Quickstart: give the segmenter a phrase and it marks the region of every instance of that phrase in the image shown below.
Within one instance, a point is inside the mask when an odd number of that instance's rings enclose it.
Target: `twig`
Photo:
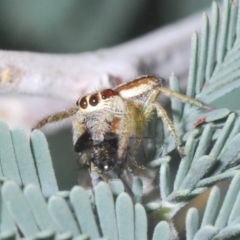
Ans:
[[[190,44],[190,37],[193,30],[199,30],[200,26],[200,16],[197,14],[178,22],[155,31],[140,38],[112,48],[99,50],[95,52],[89,52],[78,54],[68,54],[64,55],[60,54],[45,54],[25,52],[5,51],[0,51],[0,92],[5,93],[17,93],[38,96],[44,96],[61,99],[70,100],[75,100],[87,91],[92,90],[92,85],[96,88],[103,87],[109,87],[113,84],[117,84],[131,79],[140,74],[156,74],[167,78],[173,70],[177,76],[186,76],[188,67]]]
[[[0,118],[5,120],[11,128],[19,126],[29,133],[34,124],[42,118],[57,111],[62,111],[68,107],[72,107],[78,98],[87,92],[98,89],[111,87],[125,81],[130,80],[141,74],[148,74],[160,76],[167,79],[173,70],[180,80],[187,80],[190,50],[190,41],[192,32],[200,30],[200,14],[196,14],[183,20],[160,29],[139,38],[120,45],[115,47],[99,50],[95,52],[90,52],[78,54],[45,54],[25,52],[9,51],[0,51],[0,94]],[[45,129],[51,132],[57,130],[56,124],[52,124],[55,126]]]

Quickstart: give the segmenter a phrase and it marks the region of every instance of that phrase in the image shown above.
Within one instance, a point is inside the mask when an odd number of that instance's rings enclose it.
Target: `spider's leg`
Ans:
[[[126,121],[128,120],[122,120],[124,121],[123,124],[122,131],[120,135],[119,136],[118,154],[118,158],[121,159],[125,158],[124,157],[124,153],[127,147],[128,142],[130,135],[131,129],[132,131],[130,124]]]
[[[168,88],[159,87],[159,92],[163,92],[164,93],[168,96],[170,97],[174,97],[178,99],[183,102],[198,106],[199,107],[209,110],[212,110],[212,107],[206,105],[198,101],[197,100],[185,95],[179,93],[172,90]]]
[[[129,139],[132,136],[137,136],[134,140],[134,147],[133,151],[135,152],[137,149],[141,141],[141,136],[143,124],[143,112],[131,102],[126,103],[126,114],[122,117],[120,127],[119,129],[123,131],[121,133],[119,136],[118,159],[122,159],[127,148]]]
[[[145,169],[146,168],[142,165],[138,164],[137,160],[136,159],[133,154],[132,155],[129,151],[129,154],[131,158],[131,160],[134,166],[136,166],[136,167],[141,169]]]
[[[76,118],[72,121],[73,131],[73,142],[75,146],[76,142],[78,139],[84,132],[83,124],[79,121],[80,120]]]
[[[180,146],[180,141],[177,135],[176,131],[172,122],[167,114],[167,112],[165,110],[159,103],[155,102],[153,104],[152,102],[146,110],[147,114],[148,112],[152,112],[155,109],[157,113],[157,116],[161,118],[168,128],[170,133],[172,136],[174,140],[178,151],[181,157],[185,156],[184,155],[184,152],[182,148]]]
[[[32,130],[37,129],[38,129],[44,126],[45,124],[59,121],[69,117],[75,114],[76,114],[79,109],[77,108],[70,108],[65,111],[59,112],[48,116],[44,118],[35,125]]]

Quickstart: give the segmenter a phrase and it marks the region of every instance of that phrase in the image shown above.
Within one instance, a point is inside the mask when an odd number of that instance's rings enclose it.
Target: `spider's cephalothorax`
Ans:
[[[112,133],[108,133],[104,136],[104,140],[102,142],[94,144],[93,140],[89,132],[85,132],[80,136],[76,142],[74,147],[75,151],[79,153],[83,164],[88,164],[90,167],[92,162],[97,168],[98,168],[101,173],[106,172],[112,169],[118,161],[117,162],[118,154],[117,156],[118,146],[118,137],[116,134]]]
[[[132,81],[122,84],[113,89],[107,89],[81,97],[77,102],[77,107],[68,109],[65,111],[54,114],[47,117],[40,121],[34,128],[39,128],[48,123],[58,121],[71,116],[75,115],[73,122],[73,139],[75,144],[79,138],[86,132],[89,132],[94,146],[104,143],[104,136],[110,132],[118,135],[118,148],[117,153],[118,159],[123,159],[124,154],[128,146],[128,142],[130,138],[134,138],[134,151],[136,151],[141,139],[143,127],[149,119],[153,111],[156,111],[158,117],[161,118],[169,130],[175,142],[177,149],[182,157],[184,153],[180,146],[180,142],[173,124],[163,107],[157,102],[155,100],[158,94],[163,93],[169,96],[174,97],[183,102],[192,104],[206,109],[211,110],[209,106],[204,105],[191,97],[186,96],[167,88],[162,87],[162,83],[161,79],[151,76],[142,76]]]

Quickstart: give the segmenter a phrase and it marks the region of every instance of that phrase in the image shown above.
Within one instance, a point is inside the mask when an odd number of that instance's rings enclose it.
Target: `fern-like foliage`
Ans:
[[[240,149],[240,122],[239,111],[232,112],[227,109],[218,109],[208,112],[204,112],[175,100],[171,98],[174,125],[185,147],[185,156],[181,160],[175,176],[170,178],[174,171],[172,162],[177,162],[174,152],[175,145],[166,130],[162,149],[154,153],[156,146],[150,141],[147,145],[147,154],[141,153],[146,169],[134,171],[126,176],[123,181],[119,179],[113,179],[107,183],[95,181],[93,176],[93,188],[89,190],[76,186],[70,191],[59,191],[46,140],[43,134],[39,131],[34,131],[31,135],[30,144],[25,134],[21,129],[9,130],[5,123],[0,122],[0,167],[1,185],[0,214],[0,239],[17,239],[22,238],[45,239],[151,239],[179,239],[178,231],[175,229],[173,219],[177,212],[192,199],[212,186],[202,218],[196,208],[189,208],[185,221],[186,233],[185,239],[191,240],[224,239],[240,239],[240,173],[239,169]],[[187,89],[187,95],[198,99],[210,105],[233,90],[240,87],[240,2],[224,0],[221,27],[219,33],[219,13],[218,6],[214,1],[212,7],[212,20],[210,25],[208,17],[204,12],[202,20],[202,31],[200,40],[196,32],[192,37],[192,51]],[[225,179],[232,179],[223,202],[220,197],[221,189],[214,184]],[[178,79],[173,74],[170,78],[170,87],[175,91],[179,91]],[[151,124],[149,131],[160,134],[162,125],[156,125],[156,129]],[[163,157],[158,158],[159,152],[163,150]]]

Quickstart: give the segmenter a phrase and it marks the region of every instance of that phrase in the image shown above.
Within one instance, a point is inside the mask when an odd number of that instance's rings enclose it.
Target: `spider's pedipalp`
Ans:
[[[44,126],[45,124],[59,121],[69,117],[75,115],[79,109],[77,108],[70,108],[66,110],[61,112],[58,112],[54,114],[48,116],[44,118],[35,125],[32,130],[37,129],[38,129]]]
[[[73,143],[76,144],[76,142],[80,136],[84,133],[84,127],[82,123],[76,118],[72,120],[74,121],[72,123],[73,131]]]

